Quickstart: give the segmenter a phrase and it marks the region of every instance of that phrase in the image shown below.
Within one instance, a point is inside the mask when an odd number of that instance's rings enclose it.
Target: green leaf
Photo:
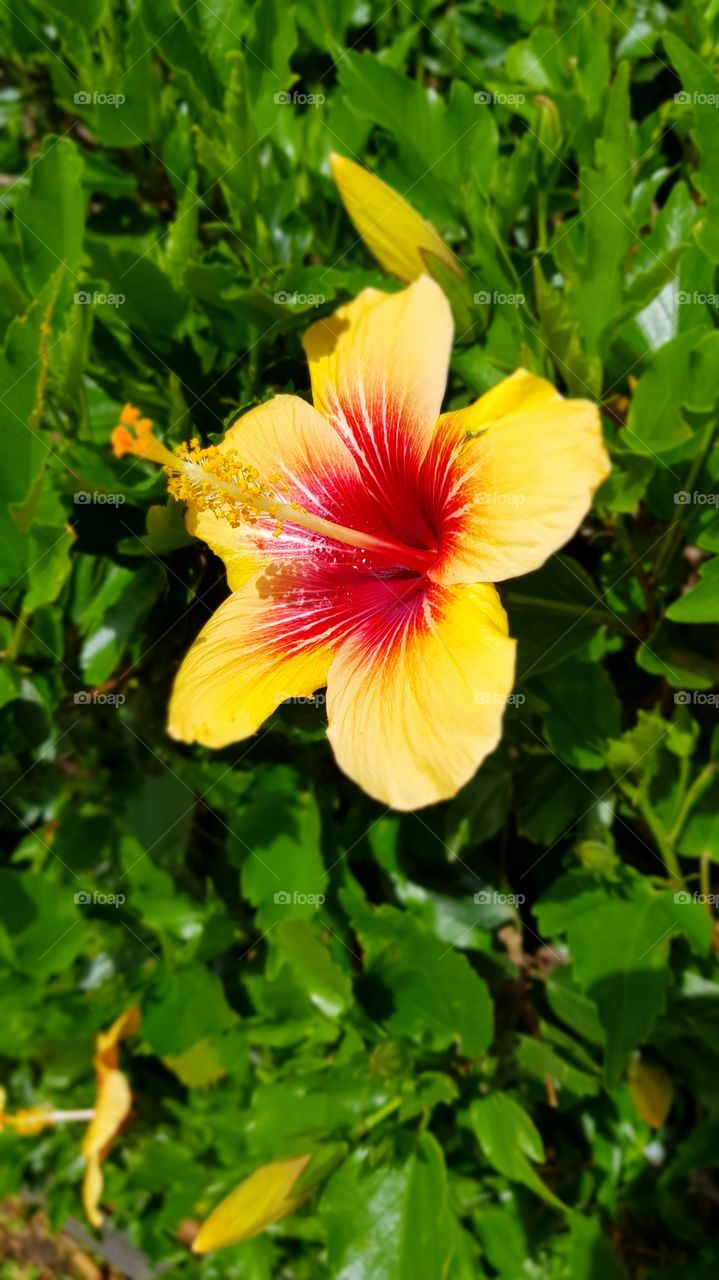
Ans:
[[[538,684],[540,695],[546,699],[550,707],[545,723],[549,742],[554,751],[572,767],[583,770],[596,770],[602,768],[606,761],[609,748],[609,739],[619,734],[621,719],[621,706],[610,678],[601,665],[569,662],[556,669]]]
[[[669,895],[652,893],[650,887],[637,879],[630,881],[631,897],[609,897],[604,890],[593,888],[591,877],[584,873],[573,873],[560,879],[535,907],[542,932],[549,935],[566,931],[576,977],[587,996],[596,1004],[606,1035],[605,1073],[609,1087],[614,1087],[620,1078],[633,1048],[647,1037],[665,1003],[670,974],[666,963],[671,936],[678,925],[685,929],[688,918],[687,910]],[[684,917],[676,914],[680,907],[685,910]],[[698,920],[694,914],[690,928]]]
[[[52,884],[48,878],[32,878],[17,871],[2,868],[0,872],[0,958],[17,973],[26,974],[34,979],[42,979],[61,972],[72,964],[85,945],[85,924],[75,903],[75,886],[67,884],[59,886]]]
[[[274,923],[293,917],[307,919],[313,916],[323,904],[327,888],[326,875],[320,849],[320,818],[315,799],[309,794],[295,791],[297,776],[289,772],[284,779],[279,771],[252,793],[236,827],[237,855],[242,861],[242,892],[256,908],[258,925],[264,930]]]
[[[589,575],[579,564],[567,557],[555,555],[540,570],[512,581],[507,592],[507,600],[511,633],[518,638],[518,665],[520,679],[550,670],[565,660],[568,655],[584,647],[602,621],[612,620],[605,611]]]
[[[578,1097],[595,1096],[600,1092],[600,1081],[596,1076],[578,1068],[543,1041],[526,1036],[519,1036],[517,1047],[517,1060],[520,1066],[542,1083],[546,1083],[547,1078],[551,1079],[559,1092],[564,1089]]]
[[[297,75],[291,68],[291,59],[297,47],[294,6],[282,0],[256,0],[253,10],[252,23],[245,46],[248,90],[253,108],[257,135],[261,137],[273,129],[278,119],[278,95],[289,89]],[[283,110],[290,111],[296,108],[287,103]]]
[[[23,613],[27,616],[40,606],[55,601],[69,575],[71,567],[71,553],[75,538],[74,532],[67,526],[58,527],[35,523],[30,534],[28,552],[30,559],[30,566],[27,572],[27,590],[23,600]]]
[[[68,272],[64,288],[67,295],[80,287],[78,274],[81,262],[84,228],[84,195],[81,184],[83,160],[75,144],[69,139],[48,135],[44,139],[39,153],[31,167],[29,184],[17,193],[17,217],[25,281],[31,294],[38,294],[63,264]]]
[[[687,647],[682,631],[662,621],[649,638],[637,650],[636,661],[643,670],[663,678],[675,688],[707,690],[719,683],[719,663],[701,653]]]
[[[292,969],[294,979],[304,988],[313,1004],[327,1017],[337,1018],[349,1007],[352,997],[352,983],[338,964],[333,961],[327,947],[320,941],[309,922],[300,919],[280,920],[272,935],[272,941],[286,957]]]
[[[667,53],[678,70],[686,93],[682,95],[691,105],[695,129],[694,136],[701,155],[701,165],[694,180],[697,188],[706,201],[706,215],[697,229],[697,242],[713,263],[719,263],[719,141],[716,128],[716,103],[719,99],[719,82],[706,65],[676,34],[668,33],[664,42]]]
[[[365,1151],[357,1151],[332,1178],[323,1195],[319,1211],[326,1235],[329,1261],[335,1280],[415,1280],[419,1276],[438,1277],[446,1274],[454,1243],[453,1222],[449,1206],[446,1173],[441,1149],[431,1134],[423,1134],[417,1151],[404,1162],[371,1168]]]
[[[238,1020],[237,1015],[227,1003],[222,983],[218,977],[202,967],[197,966],[171,973],[163,965],[157,969],[143,1003],[142,1035],[152,1051],[162,1057],[181,1055],[200,1041],[234,1025]]]
[[[583,166],[580,172],[580,216],[576,224],[581,236],[581,249],[574,248],[572,236],[557,240],[556,256],[564,273],[573,279],[572,293],[575,303],[578,323],[590,355],[600,351],[605,330],[622,308],[626,262],[632,239],[628,202],[632,186],[630,145],[629,65],[620,61],[605,113],[602,137],[597,141],[595,167]]]
[[[434,92],[400,74],[368,51],[359,54],[350,49],[341,59],[338,69],[341,82],[346,89],[353,111],[389,129],[402,148],[402,168],[414,178],[413,182],[387,175],[387,181],[403,194],[411,182],[418,209],[429,217],[447,221],[449,202],[457,196],[459,184],[467,179],[466,166],[471,159],[472,178],[481,190],[488,186],[496,156],[497,132],[491,113],[477,109],[472,92],[466,84],[455,82],[447,104]]]
[[[356,894],[343,891],[342,896],[365,953],[365,977],[368,982],[368,999],[376,991],[384,991],[384,1002],[380,996],[377,1014],[391,1034],[430,1044],[438,1052],[455,1043],[463,1055],[473,1057],[487,1049],[493,1034],[492,1005],[485,985],[473,970],[465,956],[458,953],[428,932],[418,920],[389,906],[383,906],[375,910],[362,903]],[[389,1006],[383,1016],[381,1011],[383,1003]]]
[[[496,1092],[484,1098],[473,1101],[461,1121],[474,1132],[487,1159],[494,1168],[512,1181],[521,1183],[554,1207],[561,1209],[567,1208],[537,1174],[532,1165],[545,1162],[545,1153],[541,1136],[527,1112],[508,1094]]]
[[[135,574],[119,569],[111,575],[112,597],[108,591],[104,597],[113,602],[100,616],[96,624],[91,626],[84,640],[81,652],[81,665],[86,681],[91,685],[100,685],[117,669],[131,639],[136,636],[141,622],[146,616],[158,597],[162,582],[162,574],[158,565],[152,562]],[[100,613],[101,603],[98,598],[93,609],[94,616]]]
[[[659,349],[650,365],[643,374],[633,394],[624,435],[628,447],[635,453],[650,456],[670,451],[691,438],[692,433],[683,416],[683,407],[695,412],[711,411],[719,395],[719,332],[713,331],[698,339],[695,329],[679,335]]]
[[[19,529],[11,508],[22,503],[27,499],[49,456],[51,447],[37,428],[38,412],[41,404],[44,363],[42,356],[44,344],[42,327],[45,318],[41,306],[36,302],[25,316],[14,320],[8,327],[0,359],[0,403],[3,409],[3,466],[0,472],[0,534],[2,538],[3,552],[0,568],[0,581],[4,587],[21,578],[29,562],[29,549],[26,537]]]
[[[672,621],[682,623],[710,623],[719,621],[719,556],[707,561],[700,567],[700,581],[683,595],[669,605],[665,615]]]

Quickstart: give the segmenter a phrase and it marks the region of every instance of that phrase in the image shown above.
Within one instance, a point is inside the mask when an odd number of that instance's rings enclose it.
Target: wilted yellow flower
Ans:
[[[82,1151],[87,1163],[83,1182],[83,1203],[88,1219],[97,1228],[102,1224],[102,1215],[98,1208],[103,1185],[101,1162],[111,1142],[128,1115],[131,1107],[131,1092],[127,1077],[118,1069],[120,1038],[136,1032],[140,1021],[140,1010],[133,1006],[126,1010],[107,1031],[100,1031],[97,1036],[94,1063],[96,1073],[97,1089],[94,1113],[83,1142]]]
[[[194,1253],[202,1254],[246,1240],[260,1233],[275,1222],[290,1214],[301,1205],[311,1192],[307,1191],[299,1195],[292,1195],[293,1189],[311,1159],[310,1154],[295,1158],[274,1162],[256,1170],[219,1204],[202,1226],[192,1245]]]
[[[640,1057],[635,1057],[630,1064],[628,1074],[628,1083],[631,1096],[638,1113],[649,1126],[655,1129],[661,1128],[669,1115],[673,1100],[673,1085],[670,1075],[660,1066],[642,1061]]]
[[[458,276],[463,274],[459,261],[428,221],[422,218],[399,193],[362,166],[333,152],[329,158],[331,171],[346,209],[358,233],[383,267],[404,282],[410,283],[424,274],[433,274],[433,259],[437,259]]]
[[[131,1094],[128,1080],[118,1067],[119,1054],[118,1043],[121,1038],[136,1031],[140,1021],[140,1010],[130,1006],[107,1031],[98,1032],[94,1061],[97,1083],[95,1107],[90,1109],[56,1110],[47,1104],[9,1114],[5,1112],[6,1092],[0,1087],[0,1129],[7,1127],[24,1136],[32,1136],[53,1125],[79,1121],[90,1122],[82,1145],[82,1152],[87,1162],[83,1184],[83,1204],[92,1226],[99,1227],[103,1221],[98,1206],[103,1184],[100,1162],[113,1138],[128,1115],[131,1104]]]

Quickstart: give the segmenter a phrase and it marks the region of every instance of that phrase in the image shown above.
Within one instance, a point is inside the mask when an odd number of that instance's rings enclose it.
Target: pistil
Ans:
[[[287,489],[278,476],[264,483],[255,468],[246,466],[233,450],[220,451],[215,445],[202,449],[196,439],[172,452],[152,434],[152,423],[131,406],[126,406],[111,438],[116,457],[129,453],[161,465],[169,475],[168,490],[177,500],[192,504],[199,510],[209,510],[232,525],[255,524],[261,515],[276,521],[273,536],[280,537],[285,525],[294,525],[335,541],[373,554],[421,573],[425,573],[435,559],[435,551],[409,546],[390,537],[379,537],[314,515],[293,501],[286,501],[281,493]]]

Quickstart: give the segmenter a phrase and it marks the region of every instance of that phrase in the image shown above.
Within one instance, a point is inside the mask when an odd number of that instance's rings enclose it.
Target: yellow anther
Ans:
[[[436,552],[407,546],[389,537],[380,537],[333,522],[310,512],[296,500],[280,496],[288,493],[289,485],[273,475],[270,479],[262,480],[258,469],[242,460],[234,449],[221,449],[214,445],[202,447],[196,437],[172,451],[153,435],[151,420],[136,416],[139,412],[126,405],[119,424],[112,433],[112,443],[116,456],[121,457],[127,453],[158,463],[166,470],[168,491],[173,498],[200,511],[207,511],[231,527],[246,525],[255,526],[262,517],[273,522],[272,536],[279,539],[286,524],[303,528],[315,534],[423,571],[434,558]],[[135,435],[127,427],[134,426]]]

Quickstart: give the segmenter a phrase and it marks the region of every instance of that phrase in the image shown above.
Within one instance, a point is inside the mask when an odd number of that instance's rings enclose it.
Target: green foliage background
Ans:
[[[713,959],[711,896],[719,830],[716,801],[719,539],[717,520],[719,177],[715,5],[532,0],[446,5],[420,0],[132,0],[18,0],[2,5],[0,248],[2,504],[0,723],[0,1075],[11,1110],[45,1101],[66,1109],[93,1105],[93,1037],[132,1001],[143,1006],[141,1034],[122,1048],[135,1110],[106,1163],[105,1206],[149,1260],[180,1276],[363,1280],[668,1278],[714,1276],[719,1120],[719,985]],[[167,508],[162,479],[136,460],[114,461],[107,440],[123,402],[138,404],[172,440],[215,437],[232,415],[280,390],[309,391],[299,338],[310,321],[369,283],[392,289],[353,232],[326,168],[333,148],[369,164],[439,228],[467,266],[472,291],[456,301],[457,331],[449,404],[462,405],[523,363],[572,394],[599,398],[615,466],[579,536],[540,571],[503,589],[522,672],[501,747],[453,802],[401,818],[368,800],[337,771],[324,737],[322,705],[283,707],[255,739],[217,754],[173,745],[163,729],[171,678],[195,634],[227,592],[222,565],[184,534],[180,512]],[[251,1242],[198,1261],[178,1235],[259,1164],[311,1150],[335,1159],[302,1212]],[[0,1192],[42,1191],[56,1226],[79,1212],[79,1131],[69,1125],[28,1139],[0,1131]],[[626,1080],[637,1053],[673,1083],[673,1108],[656,1133],[641,1115]],[[275,894],[324,895],[325,901],[277,902]]]

